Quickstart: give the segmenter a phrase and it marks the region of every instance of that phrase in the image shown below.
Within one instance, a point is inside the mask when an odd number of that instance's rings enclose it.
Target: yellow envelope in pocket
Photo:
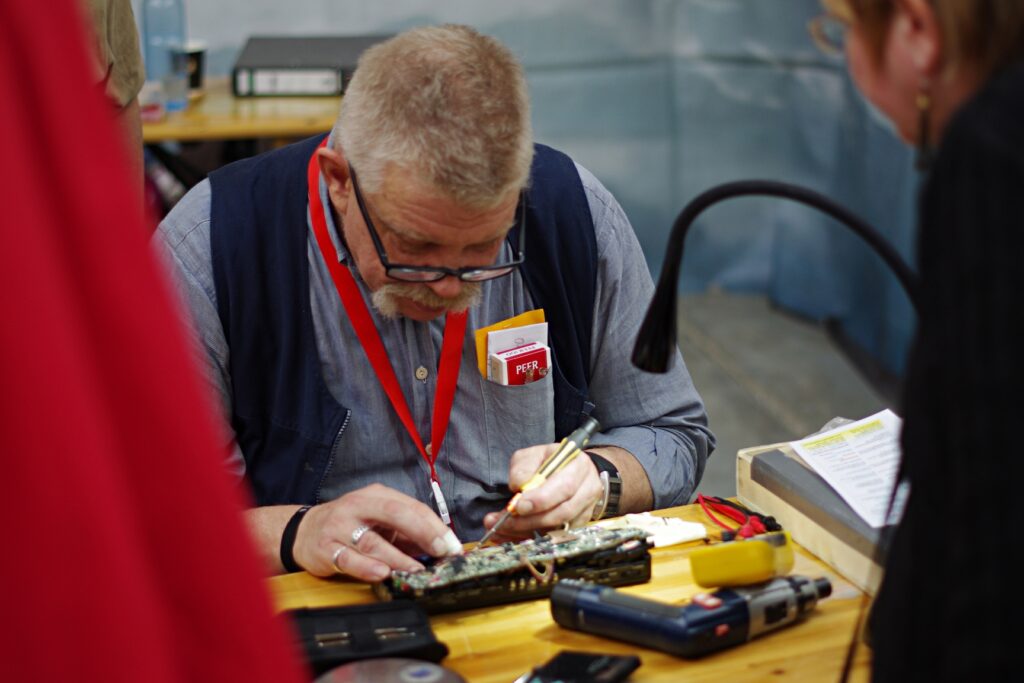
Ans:
[[[482,377],[487,378],[487,336],[489,332],[545,322],[544,309],[534,309],[486,327],[474,331],[478,369]]]

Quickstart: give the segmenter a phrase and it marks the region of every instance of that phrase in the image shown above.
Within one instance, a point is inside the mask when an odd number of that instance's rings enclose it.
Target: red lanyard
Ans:
[[[319,168],[315,151],[308,164],[308,193],[311,218],[318,245],[351,323],[372,366],[393,407],[430,470],[431,483],[437,507],[444,522],[451,525],[450,516],[441,491],[435,464],[447,430],[458,377],[467,320],[466,311],[448,314],[446,318],[432,419],[430,451],[423,445],[392,366],[366,304],[350,271],[338,261],[333,243],[329,238],[324,207],[319,196]]]

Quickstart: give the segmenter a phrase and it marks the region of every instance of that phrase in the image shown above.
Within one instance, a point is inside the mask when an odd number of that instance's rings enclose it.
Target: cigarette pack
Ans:
[[[523,385],[541,378],[547,375],[550,365],[550,350],[547,345],[537,342],[533,342],[515,348],[490,354],[488,366],[488,378],[492,381],[505,385]]]

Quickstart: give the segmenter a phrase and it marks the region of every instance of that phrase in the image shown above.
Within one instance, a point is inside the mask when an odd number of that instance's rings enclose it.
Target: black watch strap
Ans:
[[[620,502],[622,490],[622,480],[617,469],[614,464],[605,458],[595,453],[587,452],[599,473],[606,472],[608,477],[609,490],[608,499],[601,516],[602,518],[619,516],[620,512]]]
[[[310,510],[312,506],[306,505],[298,509],[289,520],[282,534],[280,549],[280,560],[286,572],[291,573],[302,571],[302,567],[298,565],[293,556],[293,551],[299,525],[306,513]]]

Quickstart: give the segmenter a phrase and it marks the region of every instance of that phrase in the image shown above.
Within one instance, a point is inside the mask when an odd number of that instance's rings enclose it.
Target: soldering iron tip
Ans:
[[[487,531],[477,544],[477,547],[483,547],[504,523],[510,515],[509,511],[506,509],[491,529]]]

